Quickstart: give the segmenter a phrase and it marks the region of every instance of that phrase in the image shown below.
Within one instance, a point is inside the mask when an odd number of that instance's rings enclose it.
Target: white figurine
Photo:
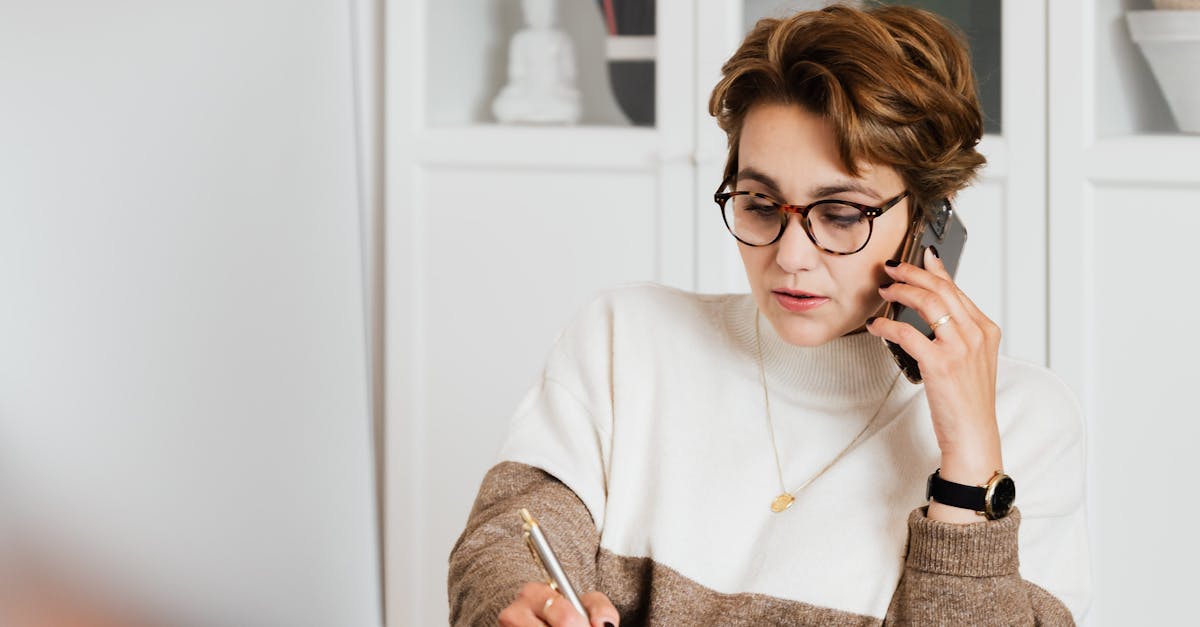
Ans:
[[[581,101],[579,92],[575,85],[576,70],[572,42],[564,32],[555,28],[557,0],[521,0],[527,27],[515,34],[510,44],[509,57],[508,83],[493,102],[493,112],[500,122],[555,123],[573,124],[579,121],[581,113]]]

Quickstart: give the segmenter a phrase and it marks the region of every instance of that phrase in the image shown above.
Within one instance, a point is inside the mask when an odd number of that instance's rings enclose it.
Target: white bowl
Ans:
[[[1147,11],[1131,11],[1126,14],[1132,38],[1139,45],[1164,93],[1169,106],[1180,129],[1190,133],[1200,133],[1200,11],[1176,11],[1151,10]]]

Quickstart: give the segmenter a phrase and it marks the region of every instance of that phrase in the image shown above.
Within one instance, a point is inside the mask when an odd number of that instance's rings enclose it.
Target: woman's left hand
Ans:
[[[883,318],[874,319],[866,326],[870,333],[898,344],[919,363],[937,441],[942,453],[941,475],[948,480],[971,485],[985,484],[1002,466],[999,435],[995,410],[997,363],[1001,331],[957,286],[937,255],[927,249],[924,254],[925,269],[906,263],[885,267],[885,271],[896,282],[879,290],[883,298],[913,309],[930,324],[948,315],[948,320],[935,329],[935,340],[930,340],[910,324]]]

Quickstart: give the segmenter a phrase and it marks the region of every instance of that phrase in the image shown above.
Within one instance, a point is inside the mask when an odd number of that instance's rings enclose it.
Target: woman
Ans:
[[[866,11],[837,6],[780,20],[761,20],[726,65],[709,107],[730,139],[725,183],[717,197],[742,257],[753,294],[703,296],[647,284],[610,291],[591,304],[557,340],[540,382],[517,410],[500,462],[488,472],[450,563],[451,620],[456,624],[549,625],[692,624],[1069,624],[1087,608],[1089,584],[1083,505],[1083,443],[1079,407],[1064,384],[1039,366],[998,357],[1000,331],[953,282],[933,248],[924,252],[924,268],[896,262],[912,217],[968,185],[984,160],[974,148],[982,134],[982,120],[964,42],[933,15],[909,8],[879,6]],[[521,539],[519,507],[537,515],[583,599],[589,622],[546,584]],[[889,301],[912,308],[936,327],[932,342],[909,324],[878,317]],[[895,342],[918,361],[924,380],[919,386],[903,378],[881,338]],[[1020,508],[1006,509],[1004,473],[1020,484]]]

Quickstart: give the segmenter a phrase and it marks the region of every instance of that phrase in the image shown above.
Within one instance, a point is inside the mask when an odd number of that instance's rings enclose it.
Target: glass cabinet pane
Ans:
[[[512,87],[508,100],[515,109],[557,111],[573,103],[577,96],[580,109],[579,126],[654,126],[657,43],[654,0],[455,0],[451,2],[424,2],[426,23],[424,43],[426,124],[433,128],[497,123],[495,103],[507,87]],[[522,114],[520,124],[536,121],[538,111],[534,115]]]

